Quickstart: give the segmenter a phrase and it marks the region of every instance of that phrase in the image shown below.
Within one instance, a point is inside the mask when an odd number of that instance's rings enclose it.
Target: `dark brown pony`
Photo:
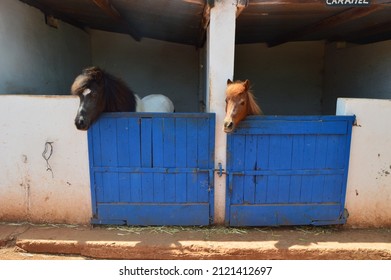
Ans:
[[[76,127],[80,130],[87,130],[94,121],[99,117],[102,112],[174,112],[174,106],[170,99],[164,95],[158,94],[148,95],[141,99],[120,79],[112,75],[97,67],[91,67],[83,70],[81,74],[77,76],[71,87],[71,94],[80,97],[80,103],[75,120]]]
[[[262,115],[263,113],[259,106],[256,102],[254,96],[250,90],[250,84],[249,80],[232,82],[229,78],[227,81],[226,96],[226,105],[225,109],[226,113],[223,130],[227,133],[232,133],[235,129],[239,122],[243,120],[246,116],[251,115]]]

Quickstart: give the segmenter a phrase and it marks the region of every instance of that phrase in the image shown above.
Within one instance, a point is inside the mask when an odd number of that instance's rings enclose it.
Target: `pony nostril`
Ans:
[[[75,121],[75,124],[77,128],[77,129],[82,130],[87,130],[88,128],[87,122],[85,121],[83,117],[79,117],[81,118],[77,118]]]
[[[82,126],[86,123],[85,122],[83,117],[79,117],[81,118],[78,118],[75,120],[75,124],[78,126]]]
[[[233,122],[226,122],[224,125],[225,128],[230,129],[233,127]]]

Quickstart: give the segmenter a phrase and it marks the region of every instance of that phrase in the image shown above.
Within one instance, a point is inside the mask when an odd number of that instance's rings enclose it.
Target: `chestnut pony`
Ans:
[[[226,108],[225,106],[226,115],[224,119],[224,125],[223,130],[227,133],[232,133],[235,129],[239,122],[241,121],[249,115],[263,115],[263,113],[259,106],[256,102],[254,96],[250,90],[250,84],[249,80],[232,82],[229,78],[227,81],[226,96]]]

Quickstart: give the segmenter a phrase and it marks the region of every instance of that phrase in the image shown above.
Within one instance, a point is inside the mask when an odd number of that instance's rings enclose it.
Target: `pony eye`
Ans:
[[[242,106],[245,105],[245,101],[243,100],[241,100],[239,104]]]
[[[228,103],[228,99],[225,99],[225,102]]]

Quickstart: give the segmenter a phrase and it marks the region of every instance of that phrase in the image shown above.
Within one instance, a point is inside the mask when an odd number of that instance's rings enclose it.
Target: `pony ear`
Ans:
[[[93,66],[94,67],[90,67],[83,70],[82,73],[84,75],[92,77],[95,81],[99,82],[102,78],[103,76],[103,72],[99,67]]]
[[[250,85],[250,81],[247,79],[246,79],[243,84],[246,90],[248,90]]]
[[[234,83],[229,79],[227,79],[227,85]]]

